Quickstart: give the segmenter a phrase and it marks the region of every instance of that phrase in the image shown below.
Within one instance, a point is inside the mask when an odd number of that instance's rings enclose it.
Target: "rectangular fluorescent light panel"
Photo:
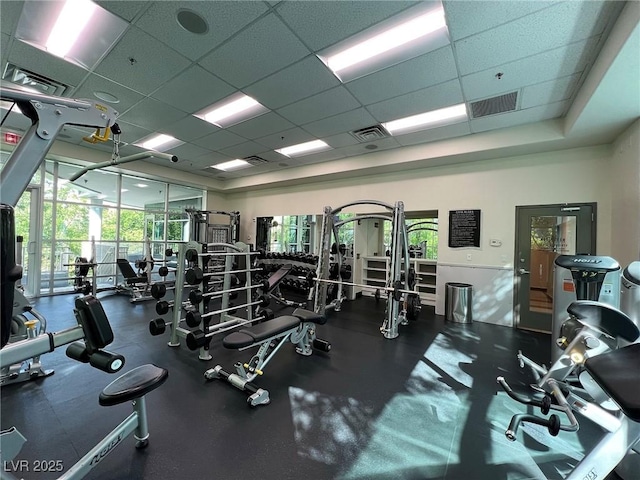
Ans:
[[[467,119],[468,117],[466,109],[466,105],[463,103],[457,105],[399,119],[381,124],[387,131],[393,135],[402,133],[402,134],[414,131],[422,130],[459,122]]]
[[[213,168],[224,171],[239,170],[237,169],[245,168],[251,166],[250,162],[240,159],[235,159],[233,160],[214,165],[210,166]]]
[[[58,16],[46,42],[45,46],[48,52],[56,56],[64,58],[71,49],[87,26],[91,19],[97,7],[97,5],[88,0],[67,0]]]
[[[322,52],[318,56],[343,83],[437,49],[449,44],[448,31],[443,7],[440,5],[427,11],[420,5],[375,26]]]
[[[228,98],[194,114],[196,117],[222,128],[226,128],[258,116],[268,112],[268,109],[254,99],[239,92],[239,94],[235,94]]]
[[[183,144],[184,142],[172,136],[164,134],[153,134],[153,135],[145,137],[135,142],[133,144],[147,150],[152,150],[162,152],[176,147]]]
[[[115,15],[89,0],[53,0],[44,2],[31,0],[26,0],[16,30],[16,38],[37,48],[87,69],[91,69],[108,53],[124,32],[128,25],[126,21]]]
[[[321,140],[316,140],[304,143],[287,147],[280,149],[274,150],[283,155],[288,157],[292,157],[301,156],[326,150],[333,148],[328,145],[328,144]]]

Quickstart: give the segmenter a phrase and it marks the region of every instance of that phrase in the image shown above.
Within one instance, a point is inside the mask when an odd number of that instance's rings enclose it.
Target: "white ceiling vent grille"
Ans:
[[[478,118],[516,110],[517,96],[517,91],[471,103],[472,118]]]
[[[9,82],[16,86],[26,89],[36,90],[37,92],[49,95],[61,96],[68,88],[68,86],[39,74],[29,71],[11,63],[7,63],[2,74],[2,80]]]
[[[350,132],[352,136],[356,138],[359,142],[364,143],[388,137],[390,136],[386,129],[380,125],[372,125],[374,126],[367,127],[357,130]]]
[[[262,165],[267,163],[269,162],[265,159],[261,157],[257,156],[253,156],[245,157],[243,160],[247,161],[250,164],[254,166]]]

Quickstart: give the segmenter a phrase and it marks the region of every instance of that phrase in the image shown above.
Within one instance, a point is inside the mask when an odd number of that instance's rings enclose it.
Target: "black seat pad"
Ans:
[[[640,396],[639,392],[640,380],[640,344],[633,344],[616,350],[587,359],[584,366],[596,382],[618,405],[625,414],[634,421],[640,422]]]
[[[624,313],[617,309],[609,305],[593,301],[581,300],[570,304],[567,310],[570,314],[577,318],[581,323],[595,329],[603,332],[615,338],[621,338],[630,342],[635,342],[640,335],[640,331],[633,321]]]
[[[300,324],[300,319],[296,317],[287,315],[275,318],[266,322],[249,327],[230,334],[223,339],[223,344],[225,348],[236,349],[252,345],[259,342],[286,332],[295,328]]]
[[[122,375],[105,387],[99,396],[99,404],[103,406],[111,406],[139,398],[160,386],[165,382],[168,376],[168,371],[153,364],[147,364],[137,367]]]
[[[267,294],[273,291],[291,271],[293,267],[291,264],[286,264],[281,267],[274,273],[268,278],[269,285]]]
[[[326,324],[327,318],[323,315],[318,314],[312,311],[300,308],[298,308],[291,314],[294,316],[300,318],[301,321],[306,322],[312,322],[318,324]]]
[[[119,269],[121,273],[126,280],[126,283],[129,285],[140,283],[147,283],[147,276],[138,276],[133,269],[127,259],[120,259],[120,258],[116,260]]]

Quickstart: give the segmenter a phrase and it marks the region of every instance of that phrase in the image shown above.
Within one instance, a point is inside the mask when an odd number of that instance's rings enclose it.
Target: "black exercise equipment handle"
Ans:
[[[548,419],[526,414],[517,414],[512,417],[508,428],[505,432],[505,436],[511,441],[515,441],[519,425],[524,422],[537,424],[546,427],[552,436],[556,436],[560,430],[561,425],[558,415],[552,414]]]
[[[502,376],[498,376],[496,380],[502,387],[505,392],[513,399],[523,404],[535,406],[540,408],[542,413],[546,414],[550,411],[551,403],[551,399],[546,393],[542,400],[539,400],[531,398],[515,393],[507,383]]]

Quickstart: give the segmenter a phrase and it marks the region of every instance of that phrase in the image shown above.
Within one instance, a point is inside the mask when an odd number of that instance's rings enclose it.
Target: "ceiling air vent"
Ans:
[[[262,165],[267,163],[269,162],[261,157],[253,155],[254,156],[245,157],[244,160],[248,162],[250,164],[254,166]]]
[[[389,133],[380,125],[372,125],[374,126],[367,127],[357,130],[350,132],[352,136],[356,138],[359,142],[364,143],[384,138],[389,137]]]
[[[68,86],[39,74],[29,71],[11,63],[7,63],[2,75],[2,80],[9,82],[14,85],[22,88],[35,89],[37,92],[49,95],[61,96],[68,88]]]
[[[516,110],[517,92],[512,92],[510,93],[490,98],[471,103],[472,118],[478,118]]]

